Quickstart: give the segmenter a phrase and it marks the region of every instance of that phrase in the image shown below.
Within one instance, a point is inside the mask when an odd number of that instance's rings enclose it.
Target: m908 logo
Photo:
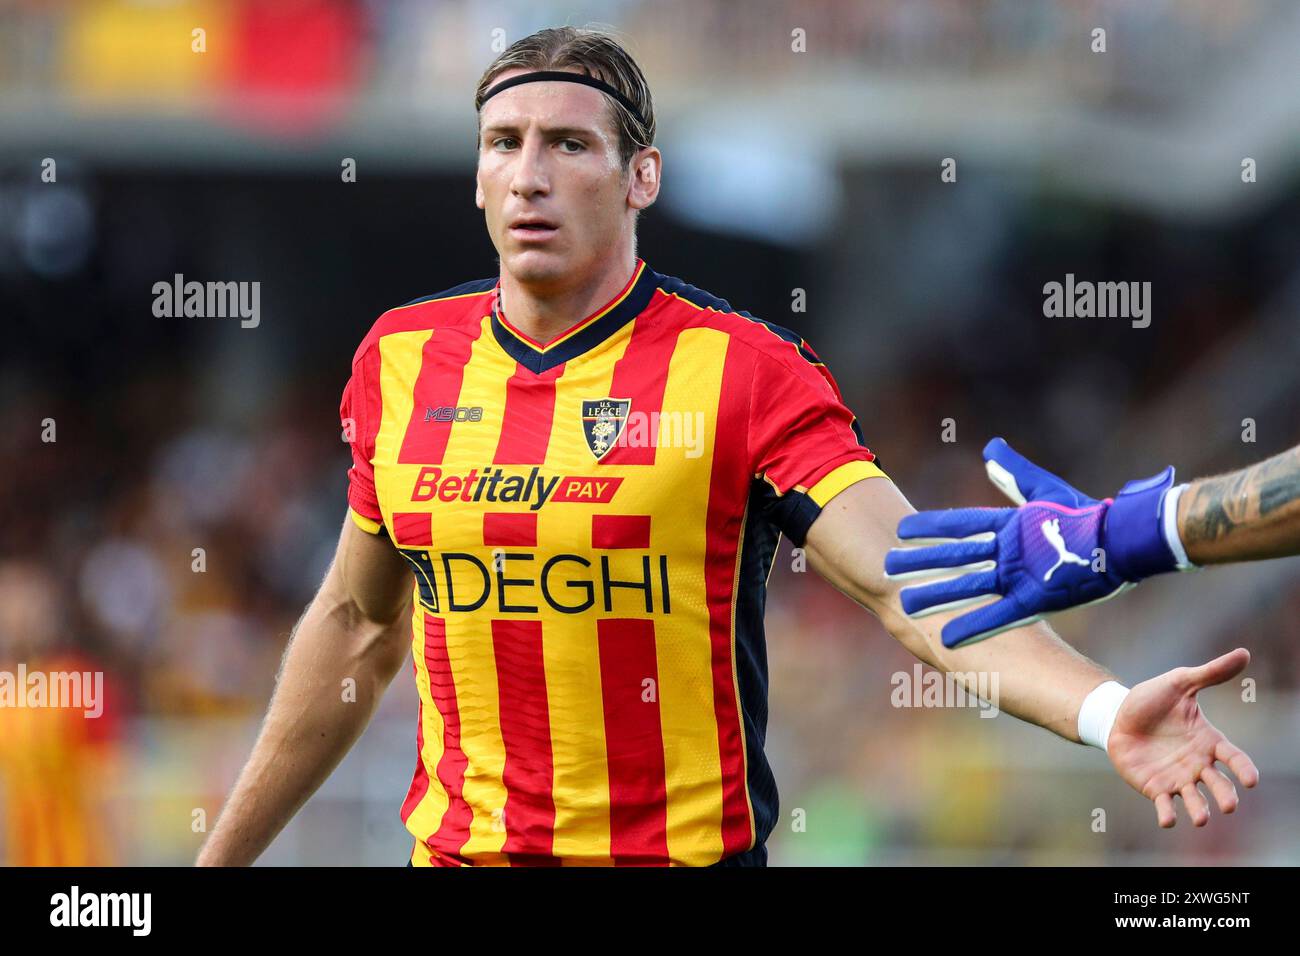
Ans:
[[[477,422],[483,419],[483,408],[479,406],[439,406],[435,407],[426,407],[424,422],[436,421],[441,422]]]

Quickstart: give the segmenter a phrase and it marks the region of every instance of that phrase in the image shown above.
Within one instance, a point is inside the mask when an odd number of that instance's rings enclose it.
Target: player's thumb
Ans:
[[[1058,477],[1034,464],[1017,452],[1002,437],[995,437],[984,448],[983,455],[990,481],[1017,505],[1032,500],[1046,500],[1070,507],[1085,507],[1095,502]]]
[[[1213,660],[1194,668],[1187,676],[1188,685],[1195,691],[1224,683],[1244,671],[1250,662],[1250,652],[1244,648],[1238,648]]]

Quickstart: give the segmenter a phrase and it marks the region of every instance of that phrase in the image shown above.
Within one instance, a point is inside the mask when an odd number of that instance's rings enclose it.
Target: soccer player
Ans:
[[[1125,694],[1107,671],[1075,652],[1042,624],[957,654],[942,647],[938,629],[907,619],[882,568],[898,520],[912,509],[880,468],[824,364],[801,337],[651,267],[635,252],[635,219],[659,194],[661,166],[651,94],[636,62],[608,35],[565,27],[520,39],[489,66],[480,83],[476,198],[500,260],[499,276],[457,286],[382,314],[356,353],[340,412],[352,441],[349,505],[335,560],[291,639],[263,729],[198,863],[247,864],[256,858],[355,742],[410,647],[420,696],[415,775],[401,809],[416,865],[762,865],[777,816],[777,789],[765,754],[767,670],[763,631],[765,588],[781,533],[806,550],[809,565],[873,613],[919,658],[944,671],[1000,673],[1000,708],[1063,736],[1105,748],[1119,775],[1155,803],[1161,825],[1174,825],[1176,795],[1198,826],[1210,817],[1202,781],[1223,813],[1234,810],[1238,797],[1219,760],[1248,788],[1259,778],[1252,761],[1209,723],[1196,704],[1197,691],[1237,675],[1250,659],[1245,649],[1150,679]]]
[[[905,516],[898,525],[898,538],[923,545],[890,550],[885,567],[892,580],[932,579],[901,590],[902,607],[914,618],[998,597],[947,622],[942,629],[943,644],[950,648],[963,646],[1042,618],[1047,613],[1111,598],[1154,574],[1208,565],[1282,557],[1300,553],[1300,446],[1239,471],[1175,486],[1173,466],[1151,478],[1127,483],[1114,499],[1094,500],[1017,453],[1000,437],[987,444],[983,453],[990,480],[1020,508],[973,508],[923,512]]]

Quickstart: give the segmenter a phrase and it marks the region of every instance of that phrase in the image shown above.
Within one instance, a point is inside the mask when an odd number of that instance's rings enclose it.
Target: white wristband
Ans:
[[[1161,506],[1162,516],[1162,527],[1164,538],[1176,560],[1178,571],[1194,570],[1197,566],[1190,562],[1178,531],[1177,510],[1178,501],[1181,495],[1187,488],[1187,483],[1170,488],[1164,495]]]
[[[1109,735],[1117,713],[1129,691],[1124,685],[1112,680],[1104,682],[1094,689],[1085,697],[1078,714],[1078,734],[1081,742],[1106,751]]]

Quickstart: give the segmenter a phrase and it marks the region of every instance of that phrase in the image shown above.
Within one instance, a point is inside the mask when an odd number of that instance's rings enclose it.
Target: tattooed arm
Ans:
[[[930,580],[902,588],[898,597],[906,614],[915,618],[995,596],[1001,600],[979,606],[945,623],[942,634],[943,647],[958,648],[1042,618],[1046,614],[1111,598],[1152,575],[1208,564],[1264,559],[1300,554],[1300,446],[1238,472],[1175,486],[1172,466],[1149,478],[1128,482],[1113,498],[1095,499],[1020,455],[1001,438],[993,438],[982,452],[991,482],[1021,507],[949,509],[906,514],[896,528],[900,546],[889,551],[883,568],[892,581]]]
[[[1178,501],[1178,530],[1189,559],[1197,565],[1264,559],[1300,554],[1300,445],[1286,452],[1237,472],[1192,482]]]

